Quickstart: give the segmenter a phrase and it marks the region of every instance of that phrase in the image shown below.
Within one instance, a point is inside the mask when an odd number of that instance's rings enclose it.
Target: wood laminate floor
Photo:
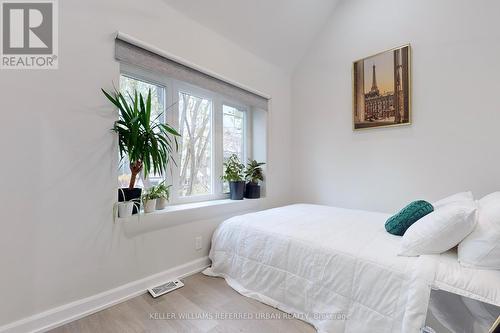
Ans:
[[[241,295],[228,286],[223,278],[208,277],[201,274],[197,274],[183,280],[185,286],[154,300],[148,293],[50,331],[52,333],[84,332],[95,333],[183,332],[196,333],[200,332],[221,333],[243,332],[270,333],[311,333],[315,332],[313,327],[297,319],[286,319],[283,312]],[[248,317],[248,319],[235,320],[232,316]],[[186,320],[185,316],[191,317]]]

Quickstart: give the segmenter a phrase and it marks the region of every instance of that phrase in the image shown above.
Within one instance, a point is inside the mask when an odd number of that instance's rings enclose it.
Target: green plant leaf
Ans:
[[[151,98],[151,90],[149,90],[146,98],[135,90],[133,96],[128,93],[129,103],[121,92],[115,91],[114,96],[102,89],[103,94],[119,109],[119,118],[115,123],[112,129],[118,136],[118,140],[121,159],[127,156],[131,165],[140,162],[146,178],[151,172],[161,175],[165,174],[170,162],[176,164],[173,153],[178,151],[178,144],[177,139],[180,135],[173,127],[168,124],[159,124],[157,120],[159,116],[151,120],[151,109],[152,105]],[[134,183],[129,185],[133,187]]]

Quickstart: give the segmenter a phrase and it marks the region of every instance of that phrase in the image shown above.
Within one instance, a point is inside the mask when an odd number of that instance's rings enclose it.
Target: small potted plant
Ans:
[[[236,154],[232,154],[226,162],[224,162],[224,171],[223,180],[228,181],[230,189],[230,200],[242,200],[244,196],[245,183],[244,178],[244,165],[240,161]]]
[[[118,134],[118,140],[121,159],[128,158],[131,176],[128,188],[123,188],[118,191],[119,202],[132,201],[138,204],[140,200],[142,189],[135,187],[137,177],[142,171],[146,179],[150,171],[158,175],[163,175],[166,171],[169,162],[175,162],[173,158],[173,152],[178,150],[178,144],[177,139],[180,135],[172,126],[157,121],[158,117],[152,119],[151,94],[150,89],[146,98],[135,90],[133,97],[129,94],[127,99],[119,90],[109,93],[102,89],[102,91],[109,101],[113,103],[119,110],[119,119],[116,121],[112,130]],[[137,205],[134,205],[133,210],[134,214],[138,212]]]
[[[249,160],[245,172],[245,178],[247,181],[245,193],[245,198],[251,199],[255,199],[260,198],[261,188],[259,182],[262,182],[264,179],[262,166],[266,164],[262,162],[258,162],[255,160]]]
[[[152,188],[148,190],[143,194],[142,195],[142,201],[143,205],[144,213],[151,213],[155,211],[156,209],[156,204],[158,196],[154,188]]]
[[[120,218],[124,218],[132,216],[132,212],[134,207],[134,202],[132,201],[125,201],[121,202],[118,202],[118,217]]]
[[[169,200],[170,194],[170,189],[171,185],[165,185],[165,180],[155,187],[155,191],[157,194],[156,204],[156,208],[157,210],[161,210],[165,208],[166,207]]]
[[[124,218],[132,216],[133,209],[136,204],[136,202],[132,201],[120,201],[122,202],[118,202],[116,206],[119,219],[120,218]],[[123,198],[124,197],[125,197],[124,193],[121,193]],[[119,191],[123,191],[121,188]],[[116,214],[116,213],[117,212],[113,213]]]

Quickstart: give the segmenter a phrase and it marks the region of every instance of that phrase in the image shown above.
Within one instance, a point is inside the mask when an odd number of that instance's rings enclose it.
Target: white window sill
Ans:
[[[233,200],[227,199],[215,200],[192,203],[180,204],[167,206],[165,209],[146,214],[142,211],[138,214],[124,218],[117,218],[116,223],[123,224],[125,233],[129,236],[132,236],[185,223],[203,220],[218,219],[222,220],[236,215],[258,210],[263,209],[266,198],[255,199]]]
[[[244,205],[248,204],[248,201],[260,200],[262,199],[247,199],[241,200],[221,199],[216,200],[212,200],[192,203],[188,203],[172,205],[167,206],[164,210],[158,210],[149,214],[163,214],[178,211],[184,211],[196,209],[206,207],[218,206],[227,205]],[[149,215],[142,212],[140,212],[144,215]]]

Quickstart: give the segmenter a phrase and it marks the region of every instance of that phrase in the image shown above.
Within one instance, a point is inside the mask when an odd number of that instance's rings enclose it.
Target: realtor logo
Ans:
[[[58,65],[57,48],[58,37],[57,12],[57,4],[56,0],[35,1],[25,2],[10,0],[5,0],[1,2],[2,34],[2,47],[0,68],[5,69],[57,69]]]

